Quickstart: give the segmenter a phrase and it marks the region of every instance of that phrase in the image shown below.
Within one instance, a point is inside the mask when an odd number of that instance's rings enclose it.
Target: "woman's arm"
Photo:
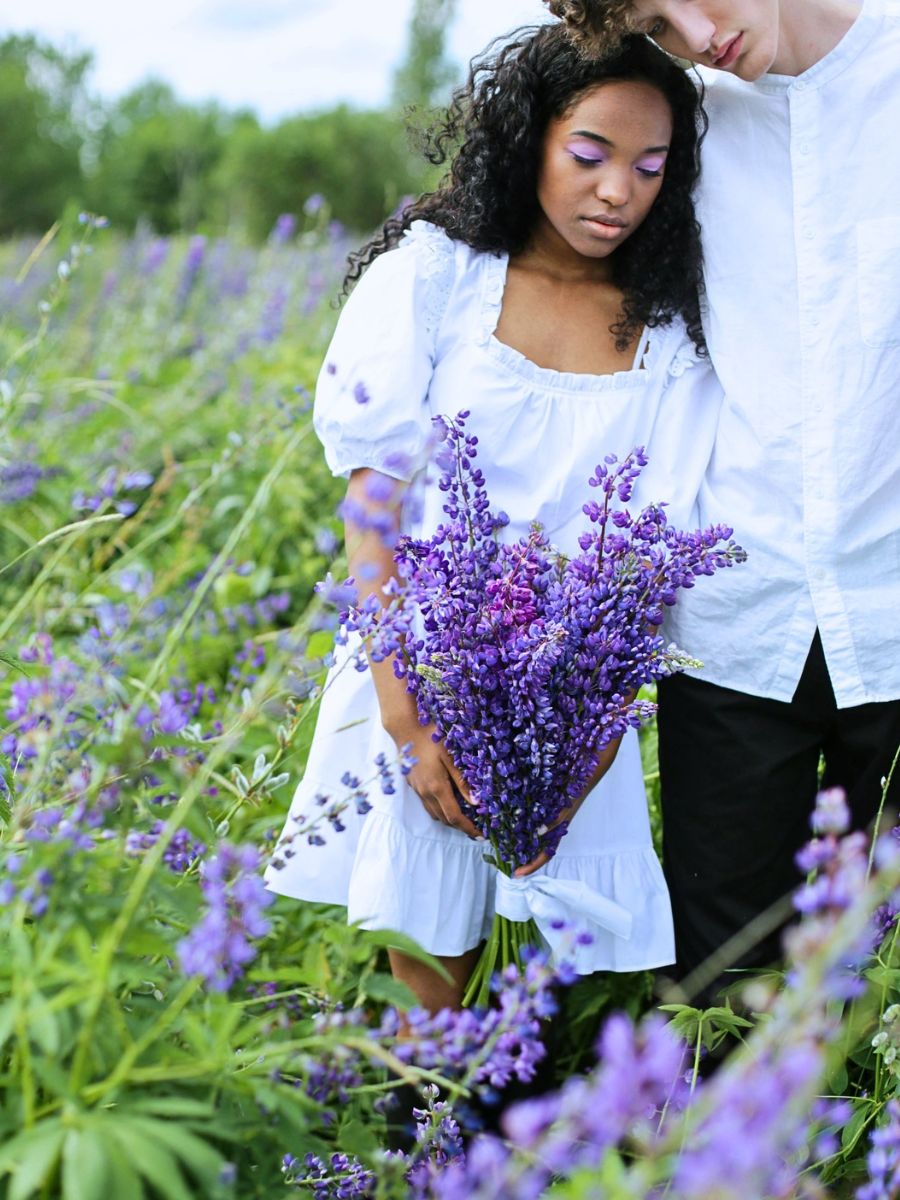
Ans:
[[[407,692],[405,682],[395,676],[391,659],[376,663],[370,658],[370,669],[377,696],[383,726],[399,748],[410,744],[416,761],[407,779],[432,818],[474,837],[479,836],[476,828],[461,810],[457,795],[469,799],[468,789],[442,743],[433,741],[434,725],[423,726],[419,721],[414,698]],[[360,601],[372,595],[384,603],[384,587],[395,575],[393,545],[399,533],[399,517],[405,484],[371,469],[353,470],[348,484],[345,529],[349,574],[355,579]],[[393,531],[385,537],[385,528]]]

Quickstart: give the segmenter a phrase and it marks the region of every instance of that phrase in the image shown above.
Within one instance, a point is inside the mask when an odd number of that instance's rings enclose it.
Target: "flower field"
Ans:
[[[316,204],[301,223],[284,217],[261,249],[223,239],[122,237],[93,219],[65,221],[43,240],[0,244],[0,1056],[0,1198],[73,1200],[339,1198],[725,1198],[900,1195],[900,1007],[895,894],[900,883],[897,838],[848,835],[841,798],[824,794],[798,875],[800,922],[789,934],[787,976],[751,980],[739,1005],[700,1012],[673,995],[662,1013],[651,1006],[648,976],[573,980],[538,957],[498,982],[489,1008],[397,1020],[412,998],[387,972],[386,947],[421,953],[399,935],[347,929],[340,911],[273,900],[260,881],[305,757],[332,642],[333,618],[314,585],[330,571],[340,578],[339,484],[328,474],[310,423],[311,390],[332,326],[347,237]],[[342,811],[388,781],[395,764],[353,764],[345,796],[329,797],[297,836],[339,838]],[[727,1040],[742,1043],[715,1072],[706,1067]],[[652,731],[645,744],[652,793]]]

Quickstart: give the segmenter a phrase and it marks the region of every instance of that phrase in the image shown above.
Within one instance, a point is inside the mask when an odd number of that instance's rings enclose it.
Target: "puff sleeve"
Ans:
[[[443,231],[422,221],[415,222],[397,247],[379,256],[367,270],[345,304],[317,382],[313,421],[333,474],[346,476],[356,468],[372,468],[399,479],[409,480],[420,463],[432,431],[427,398],[435,362],[438,331],[453,281],[455,245]]]

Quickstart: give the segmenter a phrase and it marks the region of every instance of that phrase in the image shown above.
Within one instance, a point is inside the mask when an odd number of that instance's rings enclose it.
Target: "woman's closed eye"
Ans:
[[[659,154],[657,155],[649,156],[639,162],[636,166],[637,171],[646,178],[656,178],[662,175],[666,160],[666,156]]]
[[[606,163],[610,157],[604,147],[590,142],[573,142],[566,145],[566,150],[575,162],[584,167],[594,167]],[[662,173],[666,158],[665,154],[656,153],[646,155],[635,163],[635,169],[643,178],[658,178]]]
[[[608,155],[602,147],[590,142],[576,142],[568,144],[566,148],[568,154],[579,164],[593,166],[604,163],[608,160]]]

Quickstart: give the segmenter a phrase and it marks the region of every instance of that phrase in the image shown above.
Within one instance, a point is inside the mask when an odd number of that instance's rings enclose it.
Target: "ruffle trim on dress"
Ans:
[[[648,332],[648,343],[643,358],[645,369],[651,376],[664,369],[667,376],[676,378],[680,377],[691,367],[702,361],[698,351],[688,334],[681,318],[675,318],[669,325],[652,327]]]
[[[388,814],[375,810],[368,814],[362,828],[349,889],[348,919],[368,928],[387,928],[404,932],[434,955],[458,956],[476,947],[489,934],[494,916],[495,868],[484,862],[485,845],[464,837],[433,839],[414,835]],[[585,925],[591,937],[591,944],[580,944],[573,931],[571,951],[565,955],[580,975],[602,970],[631,971],[666,965],[674,961],[674,941],[669,897],[657,856],[649,846],[584,856],[558,854],[543,870],[552,877],[586,884],[628,910],[632,917],[631,937],[623,939],[598,926]]]
[[[680,377],[690,368],[703,361],[697,348],[689,336],[685,334],[685,340],[676,352],[671,361],[668,368],[668,374],[676,378]]]
[[[442,228],[422,219],[413,222],[404,235],[401,245],[415,247],[421,266],[421,274],[426,283],[423,302],[420,311],[424,327],[430,335],[436,336],[439,330],[446,312],[455,277],[455,246],[453,241]]]

